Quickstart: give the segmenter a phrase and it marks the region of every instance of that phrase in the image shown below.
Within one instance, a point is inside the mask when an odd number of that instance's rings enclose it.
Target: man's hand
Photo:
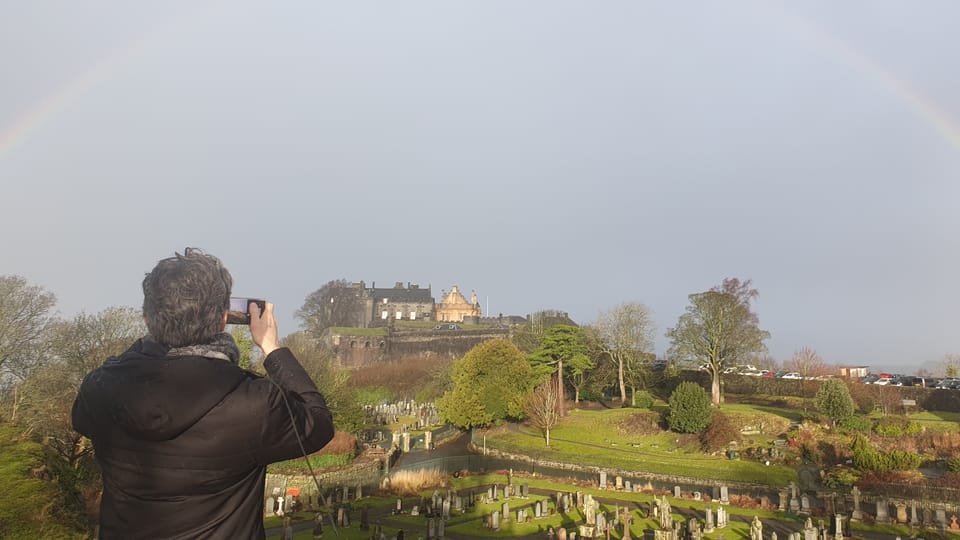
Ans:
[[[273,314],[274,304],[267,302],[265,305],[265,310],[261,312],[258,303],[251,303],[249,307],[250,311],[250,331],[253,342],[260,347],[265,357],[278,348],[278,330],[276,321]]]

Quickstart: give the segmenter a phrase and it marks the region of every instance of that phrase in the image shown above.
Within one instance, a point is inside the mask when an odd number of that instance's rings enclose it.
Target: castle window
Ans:
[[[415,311],[411,311],[410,314],[410,320],[416,320],[416,313]]]
[[[398,320],[402,319],[402,311],[397,311],[396,314],[396,319]]]
[[[383,320],[387,320],[388,318],[388,311],[384,310],[383,310],[381,314],[382,321]]]

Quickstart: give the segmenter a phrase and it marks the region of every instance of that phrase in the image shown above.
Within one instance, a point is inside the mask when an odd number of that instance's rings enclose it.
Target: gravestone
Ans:
[[[561,527],[556,530],[557,540],[568,540],[567,534],[567,530],[565,528]]]
[[[787,508],[787,502],[788,492],[785,490],[779,490],[778,511],[785,512]]]
[[[728,517],[725,510],[723,505],[719,505],[717,511],[717,528],[721,528],[721,529],[726,527],[728,523]]]
[[[462,512],[463,508],[463,503],[462,498],[459,494],[454,497],[454,507],[457,512]]]
[[[410,433],[405,431],[402,435],[402,450],[405,454],[410,452]]]
[[[491,486],[490,488],[489,486],[486,494],[486,498],[485,502],[492,502],[494,499],[494,488]]]
[[[633,489],[631,481],[627,480],[626,480],[624,484],[624,490],[627,492],[633,492]]]
[[[349,487],[345,486],[343,486],[342,491],[342,497],[341,502],[345,503],[349,501]]]
[[[621,522],[623,526],[621,540],[632,540],[631,535],[631,530],[630,530],[633,520],[633,516],[627,508],[624,509],[621,515]]]
[[[751,523],[750,532],[750,536],[751,540],[763,540],[762,527],[762,523],[757,516],[754,517]]]
[[[806,493],[801,496],[801,506],[800,513],[810,513],[810,502],[809,497]]]
[[[701,540],[702,536],[700,529],[699,521],[694,517],[693,517],[688,520],[687,525],[688,534],[690,540]]]
[[[499,511],[493,511],[491,518],[491,528],[496,531],[499,531],[500,527],[500,515]]]
[[[428,521],[428,538],[432,539],[435,537],[436,533],[436,527],[435,520],[431,517]]]
[[[790,482],[789,486],[791,495],[789,504],[791,512],[798,513],[800,509],[800,502],[797,493],[797,487],[794,482]]]
[[[444,519],[450,519],[450,510],[451,504],[449,499],[445,499],[442,503],[442,510],[441,514]]]
[[[945,509],[941,507],[936,509],[936,521],[938,525],[945,528],[947,525],[947,521],[946,516]]]
[[[917,501],[912,499],[911,504],[911,517],[910,524],[915,527],[919,525],[919,516],[917,506]]]
[[[596,533],[603,533],[607,530],[607,526],[606,517],[601,511],[596,514],[596,527],[595,529]]]
[[[905,503],[899,502],[895,504],[896,512],[896,518],[897,522],[906,524],[908,520],[907,515],[907,508]]]
[[[615,478],[615,489],[618,490],[623,490],[624,487],[623,480],[622,476],[618,475]]]
[[[590,525],[580,525],[578,528],[580,537],[583,538],[591,539],[595,538],[595,527]]]
[[[696,501],[702,501],[702,494],[700,491],[696,491],[694,492],[693,493],[693,500]]]
[[[889,523],[888,507],[888,503],[885,499],[881,498],[876,500],[876,522],[883,524]]]
[[[863,513],[860,507],[860,497],[861,493],[857,486],[854,486],[851,492],[853,499],[854,509],[851,516],[851,520],[855,521],[859,521],[863,519]]]
[[[419,516],[419,505],[414,505],[411,511],[410,515],[413,516]]]
[[[835,525],[834,530],[835,528],[834,538],[844,538],[843,527],[843,514],[835,514]]]
[[[805,526],[803,530],[803,540],[818,540],[819,531],[813,524],[812,519],[808,517],[806,521]]]
[[[674,491],[673,489],[674,497],[677,498],[681,498],[681,490],[680,486],[674,486]]]
[[[273,497],[269,497],[265,503],[264,513],[267,515],[273,515],[275,508],[275,501]]]
[[[728,504],[729,500],[728,487],[724,485],[720,487],[720,499],[722,504]]]
[[[542,508],[541,503],[539,500],[534,506],[534,518],[538,518],[542,517]]]
[[[521,497],[525,499],[529,497],[529,487],[528,483],[525,482],[521,484]]]
[[[442,540],[444,539],[445,535],[445,524],[443,520],[438,521],[438,538]]]
[[[713,515],[712,506],[708,504],[705,510],[705,525],[703,531],[705,533],[712,533],[714,530],[714,520]]]
[[[607,485],[607,474],[604,470],[599,473],[599,488],[602,489],[606,489]]]
[[[956,530],[960,530],[960,523],[958,523],[958,516],[956,515],[952,515],[951,518],[951,522],[949,526],[950,529],[956,531]]]
[[[424,441],[425,447],[427,450],[431,450],[433,448],[432,443],[432,432],[428,430],[424,434]]]
[[[510,518],[510,507],[508,502],[503,502],[502,507],[501,514],[503,522],[505,523],[509,522]]]
[[[509,485],[505,485],[503,491],[503,495],[504,499],[509,499],[512,495],[512,491],[511,487],[513,486]]]

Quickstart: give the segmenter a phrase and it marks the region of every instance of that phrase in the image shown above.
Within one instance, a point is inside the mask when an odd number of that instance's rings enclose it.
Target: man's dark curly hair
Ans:
[[[172,257],[161,260],[142,282],[144,295],[143,312],[148,330],[153,339],[171,348],[208,343],[221,331],[224,314],[229,307],[232,285],[232,277],[219,259],[196,248],[186,248],[183,255],[177,253]]]

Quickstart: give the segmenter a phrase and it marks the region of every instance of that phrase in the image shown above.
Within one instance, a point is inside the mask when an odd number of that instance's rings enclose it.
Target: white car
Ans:
[[[790,372],[785,374],[780,378],[785,379],[787,379],[798,380],[803,378],[799,373],[795,372]]]

